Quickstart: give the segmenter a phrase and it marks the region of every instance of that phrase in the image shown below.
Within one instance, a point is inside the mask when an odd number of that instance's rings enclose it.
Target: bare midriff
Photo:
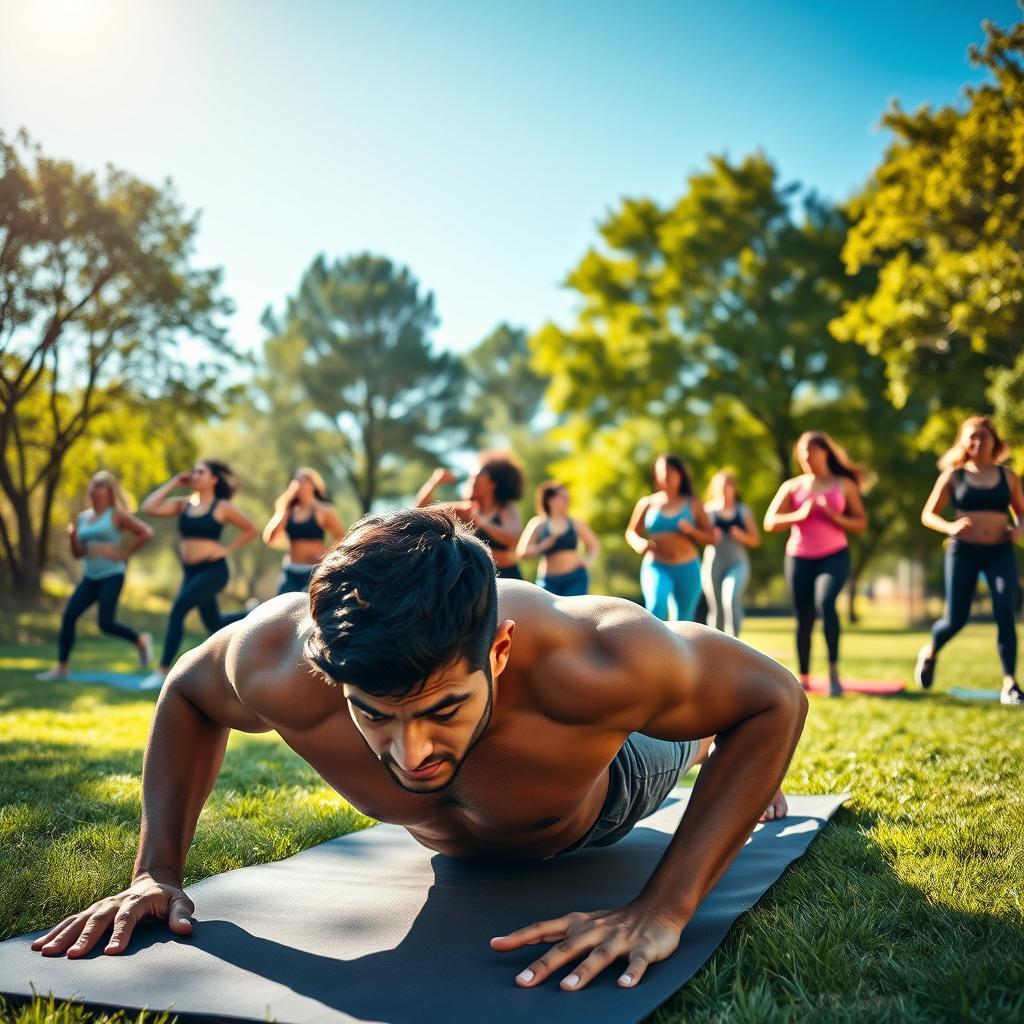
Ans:
[[[207,538],[197,538],[192,537],[179,539],[179,553],[181,560],[184,564],[189,565],[218,560],[223,557],[223,545],[218,541],[214,541]]]
[[[290,540],[289,547],[289,558],[292,563],[310,565],[318,563],[327,550],[327,545],[321,540],[307,539]]]
[[[985,545],[994,545],[1007,542],[1010,538],[1010,527],[1006,513],[992,510],[983,510],[979,511],[965,511],[960,515],[971,520],[971,527],[957,535],[958,539],[974,544]]]

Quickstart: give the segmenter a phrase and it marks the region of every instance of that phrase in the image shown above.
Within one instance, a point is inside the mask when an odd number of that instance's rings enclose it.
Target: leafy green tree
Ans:
[[[966,89],[962,105],[906,111],[895,103],[882,120],[895,137],[862,196],[851,204],[853,223],[843,254],[848,269],[855,274],[868,267],[878,272],[876,286],[851,304],[832,326],[837,337],[856,342],[885,360],[891,398],[901,407],[915,394],[927,394],[935,411],[952,406],[980,409],[994,399],[1006,416],[1018,415],[1013,397],[1020,392],[1021,340],[1024,335],[1024,123],[1024,22],[1005,31],[986,21],[987,43],[969,51],[972,62],[992,73],[986,83]]]
[[[267,311],[263,321],[272,334],[267,346],[282,367],[291,359],[291,376],[286,383],[309,408],[308,429],[331,428],[329,459],[337,476],[347,480],[363,511],[369,511],[378,499],[410,490],[405,467],[414,462],[426,469],[437,463],[440,453],[467,445],[474,431],[463,407],[464,372],[457,357],[433,351],[429,334],[436,325],[433,294],[424,292],[409,270],[381,257],[364,254],[329,263],[319,256],[304,275],[297,294],[289,299],[282,319]]]
[[[179,343],[187,337],[206,344],[204,351],[224,355],[230,352],[217,318],[231,307],[219,294],[220,270],[195,269],[191,260],[198,219],[187,214],[167,183],[159,189],[112,167],[100,178],[42,154],[24,132],[12,141],[0,132],[0,488],[7,500],[0,514],[0,542],[5,572],[16,590],[28,596],[38,594],[42,570],[50,554],[49,529],[64,467],[103,415],[124,404],[142,405],[170,398],[175,408],[203,410],[217,378],[217,368],[201,361],[193,349],[186,358]]]

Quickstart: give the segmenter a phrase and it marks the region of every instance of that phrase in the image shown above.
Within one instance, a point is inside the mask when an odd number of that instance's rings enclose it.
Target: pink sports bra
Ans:
[[[848,547],[847,533],[832,521],[821,508],[814,507],[806,519],[792,526],[786,549],[786,554],[803,558],[822,558]],[[790,492],[791,507],[794,512],[809,498],[816,499],[823,498],[832,510],[840,514],[845,510],[846,501],[841,482],[837,481],[828,491],[812,494],[810,487],[803,484],[797,486]]]

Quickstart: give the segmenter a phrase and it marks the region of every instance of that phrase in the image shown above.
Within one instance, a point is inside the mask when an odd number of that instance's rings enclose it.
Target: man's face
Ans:
[[[506,663],[512,623],[502,623],[490,653],[488,671],[471,669],[464,659],[430,677],[418,692],[399,698],[373,696],[350,684],[342,685],[353,721],[368,745],[402,788],[415,793],[433,793],[444,789],[454,781],[461,764],[487,727],[493,704],[493,683]]]

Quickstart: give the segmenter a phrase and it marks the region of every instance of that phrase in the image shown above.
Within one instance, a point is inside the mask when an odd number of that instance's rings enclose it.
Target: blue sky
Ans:
[[[407,264],[437,298],[439,344],[461,349],[477,342],[502,320],[535,328],[547,318],[569,319],[574,302],[559,282],[596,237],[594,224],[622,196],[646,195],[669,202],[711,151],[739,157],[760,146],[784,173],[838,200],[862,183],[886,145],[876,123],[893,96],[907,106],[956,102],[964,83],[979,78],[965,59],[968,44],[981,41],[983,17],[1008,25],[1020,15],[1013,0],[866,0],[844,3],[827,0],[691,0],[459,2],[272,2],[257,0],[0,0],[0,129],[27,127],[48,152],[94,168],[110,162],[152,181],[172,178],[184,203],[204,212],[197,260],[225,267],[225,290],[237,303],[231,334],[243,349],[261,345],[260,313],[267,304],[280,305],[318,251],[332,256],[368,250]]]

